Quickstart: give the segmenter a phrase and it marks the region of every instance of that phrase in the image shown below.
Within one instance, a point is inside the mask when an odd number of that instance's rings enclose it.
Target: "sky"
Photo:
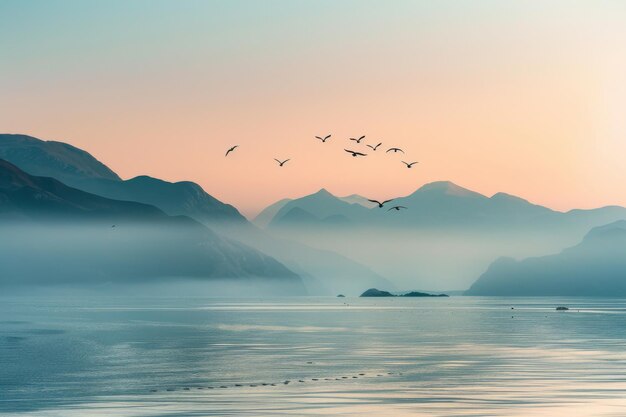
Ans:
[[[601,0],[385,1],[352,0],[182,1],[64,1],[0,0],[0,132],[29,134],[42,139],[64,141],[89,151],[124,178],[145,174],[172,181],[191,180],[200,184],[211,194],[251,216],[269,204],[286,197],[298,197],[325,188],[337,195],[361,194],[374,199],[409,194],[425,183],[445,179],[487,195],[502,191],[560,210],[626,203],[626,2]],[[369,156],[355,159],[342,150],[356,147],[347,138],[363,135],[366,143],[384,143],[378,151],[355,145]],[[389,146],[403,147],[405,155],[382,153]],[[313,137],[328,134],[333,137],[324,145]],[[225,159],[223,153],[234,144],[241,146]],[[420,162],[408,170],[400,161]],[[273,159],[292,159],[280,168]]]

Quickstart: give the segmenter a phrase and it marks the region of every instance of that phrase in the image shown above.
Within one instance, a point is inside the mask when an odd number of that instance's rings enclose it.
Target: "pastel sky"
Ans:
[[[61,1],[0,0],[0,132],[29,134],[44,139],[66,141],[91,152],[125,178],[146,174],[169,180],[194,180],[216,197],[234,204],[248,216],[280,198],[302,196],[324,187],[339,195],[359,193],[376,199],[408,194],[426,182],[448,180],[489,195],[502,190],[560,210],[626,203],[626,2],[605,0],[469,1],[266,0],[262,1]],[[354,136],[366,135],[366,142],[405,148],[405,157],[377,152],[359,160],[342,151]],[[324,145],[313,137],[331,132],[334,137]],[[401,164],[400,159],[421,162],[410,171]],[[232,143],[241,147],[226,159],[223,154]],[[292,158],[282,169],[272,159]]]

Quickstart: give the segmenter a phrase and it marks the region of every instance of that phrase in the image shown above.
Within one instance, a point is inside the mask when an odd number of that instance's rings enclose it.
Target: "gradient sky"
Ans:
[[[0,132],[29,134],[44,139],[66,141],[91,152],[125,178],[146,174],[169,180],[195,180],[216,197],[234,204],[248,215],[281,198],[302,196],[324,187],[339,195],[359,193],[376,199],[408,194],[426,182],[448,180],[489,195],[501,190],[560,210],[626,203],[626,1],[443,1],[231,1],[56,1],[0,0]],[[342,152],[348,137],[365,134],[368,142],[402,146],[419,165],[408,171],[399,161],[400,156],[376,154],[359,161]],[[222,156],[231,143],[242,145],[231,157]],[[312,136],[333,133],[333,139],[324,145]],[[272,158],[292,158],[284,168],[278,168]]]

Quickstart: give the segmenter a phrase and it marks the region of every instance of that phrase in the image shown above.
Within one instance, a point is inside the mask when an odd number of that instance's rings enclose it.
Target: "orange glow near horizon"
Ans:
[[[303,196],[324,187],[336,195],[360,194],[377,199],[409,194],[426,182],[448,180],[487,195],[503,191],[555,209],[588,208],[612,204],[626,205],[624,157],[626,150],[626,6],[615,2],[505,2],[466,3],[388,2],[360,3],[275,3],[259,12],[252,3],[190,3],[174,14],[175,2],[144,10],[119,2],[108,15],[78,7],[79,24],[62,15],[53,24],[34,14],[19,30],[10,24],[0,31],[0,45],[7,46],[0,82],[0,130],[67,142],[89,151],[124,178],[145,174],[172,181],[195,180],[218,199],[233,204],[249,217],[281,198]],[[405,148],[407,155],[392,155],[360,146],[368,158],[352,158],[342,150],[356,146],[347,138],[366,134],[366,142]],[[313,137],[330,133],[334,136],[324,145]],[[223,153],[234,143],[241,146],[226,159]],[[409,171],[399,160],[420,161]],[[272,158],[292,160],[280,169]],[[140,29],[132,24],[139,14],[145,20]],[[209,25],[215,15],[225,22]]]

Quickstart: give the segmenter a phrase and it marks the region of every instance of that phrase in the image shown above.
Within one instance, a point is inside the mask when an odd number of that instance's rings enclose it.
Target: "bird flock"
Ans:
[[[362,144],[374,151],[375,153],[379,147],[383,145],[382,141],[376,144],[370,144],[363,142],[367,136],[362,135],[356,138],[350,137],[349,141],[354,142],[355,145],[360,145]],[[356,150],[344,148],[345,152],[356,158],[369,156],[368,154],[360,151],[361,150]],[[388,203],[395,200],[391,199],[381,201],[373,199],[368,199],[368,201],[376,204],[379,208],[383,208]],[[400,153],[405,154],[404,150],[398,147],[389,147],[385,153]],[[315,138],[323,143],[325,143],[332,138],[331,134],[323,136],[315,136]],[[278,167],[285,167],[283,166],[292,159],[281,160],[274,157],[274,161],[278,164]],[[417,161],[409,162],[403,160],[399,161],[402,163],[409,169],[418,163]],[[234,145],[227,150],[224,157],[227,157],[239,147],[239,145]],[[399,211],[408,208],[400,205],[389,208],[387,211],[393,211],[391,210]]]

